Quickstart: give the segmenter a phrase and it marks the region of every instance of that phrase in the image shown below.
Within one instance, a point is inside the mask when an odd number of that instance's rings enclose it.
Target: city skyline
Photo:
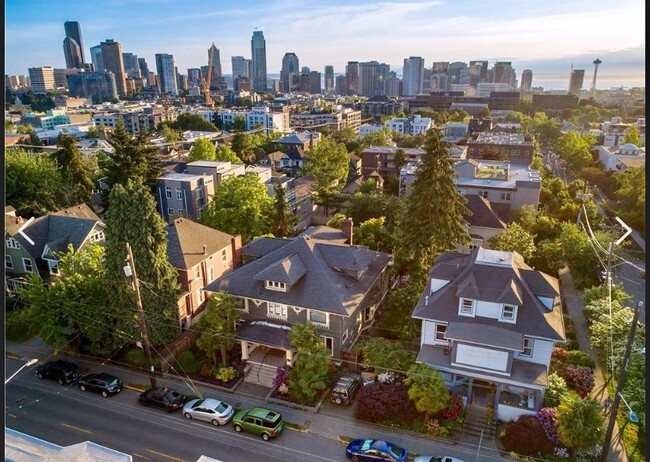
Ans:
[[[307,6],[287,1],[247,3],[246,8],[216,6],[204,1],[189,0],[185,2],[140,0],[133,1],[115,0],[93,5],[75,1],[62,1],[55,5],[40,1],[24,4],[15,0],[5,2],[5,73],[9,75],[27,74],[29,67],[51,66],[55,68],[66,68],[61,44],[65,34],[64,21],[78,21],[84,38],[84,54],[90,56],[89,49],[108,39],[119,41],[124,51],[145,58],[150,67],[156,54],[172,54],[180,72],[207,65],[207,49],[213,41],[219,49],[224,74],[231,74],[231,56],[251,57],[250,39],[255,30],[263,32],[266,43],[267,74],[279,75],[283,55],[294,52],[302,65],[322,73],[326,65],[332,65],[336,74],[343,74],[348,61],[377,61],[386,63],[401,76],[404,58],[420,56],[429,69],[433,61],[452,61],[488,60],[490,67],[497,61],[511,61],[519,80],[524,69],[532,69],[532,85],[553,89],[569,89],[570,67],[585,70],[584,89],[591,85],[595,58],[603,60],[598,72],[597,88],[606,89],[616,86],[645,86],[645,36],[644,3],[638,0],[622,0],[613,11],[610,3],[599,0],[589,4],[586,12],[584,2],[549,2],[543,3],[503,2],[502,9],[472,0],[459,4],[442,1],[397,1],[380,3],[363,1],[353,3],[335,1]],[[174,34],[174,25],[180,33]]]

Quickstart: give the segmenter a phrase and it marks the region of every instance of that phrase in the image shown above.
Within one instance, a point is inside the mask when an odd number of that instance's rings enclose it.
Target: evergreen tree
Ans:
[[[446,143],[441,143],[439,132],[433,129],[428,131],[425,143],[425,152],[417,170],[415,179],[405,200],[405,209],[398,221],[397,245],[395,255],[398,274],[408,273],[413,281],[419,282],[423,281],[435,257],[444,252],[455,248],[457,244],[466,244],[470,240],[466,218],[470,213],[465,204],[466,200],[458,192],[454,180],[453,162],[449,156]]]
[[[417,410],[425,414],[424,420],[428,421],[430,414],[434,414],[441,411],[447,407],[450,399],[450,394],[448,389],[445,384],[441,373],[425,364],[420,363],[412,365],[407,373],[407,378],[404,383],[409,386],[408,394],[410,399],[414,402]]]
[[[57,162],[63,175],[68,177],[76,187],[80,202],[90,203],[93,189],[93,182],[91,173],[88,168],[84,163],[81,152],[76,145],[76,140],[72,136],[62,133],[58,139],[58,144],[61,148],[52,154],[52,158]]]
[[[179,334],[178,304],[179,286],[176,273],[167,256],[167,240],[165,224],[157,211],[154,197],[141,182],[129,181],[124,185],[115,183],[110,194],[111,207],[106,214],[106,283],[109,290],[110,306],[115,317],[115,331],[124,332],[134,340],[140,338],[134,291],[130,278],[125,277],[123,270],[127,258],[126,242],[131,246],[138,278],[140,282],[140,292],[150,341],[153,346],[169,342]]]
[[[232,349],[235,345],[236,330],[235,323],[239,318],[241,305],[238,299],[231,295],[225,292],[218,292],[210,297],[205,310],[197,324],[200,335],[196,342],[196,346],[206,352],[212,359],[213,365],[217,364],[216,352],[220,351],[222,363],[224,367],[229,366],[228,350]]]
[[[275,196],[269,217],[270,227],[270,232],[276,237],[291,237],[294,233],[294,227],[299,221],[298,217],[289,209],[289,205],[286,200],[286,188],[277,182],[274,186]]]

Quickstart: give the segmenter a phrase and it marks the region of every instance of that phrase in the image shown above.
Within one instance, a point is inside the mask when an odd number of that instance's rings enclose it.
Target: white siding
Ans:
[[[508,353],[506,352],[486,349],[462,344],[458,344],[457,346],[455,363],[464,364],[482,368],[505,372],[507,370],[508,362]]]
[[[475,305],[475,315],[478,317],[482,317],[494,319],[499,319],[501,311],[502,304],[476,300]]]
[[[534,338],[533,353],[531,357],[520,356],[520,355],[517,351],[514,355],[514,357],[521,360],[544,365],[548,366],[550,363],[551,355],[553,351],[554,343],[550,341]]]
[[[421,344],[428,344],[430,345],[435,343],[435,323],[430,321],[422,321],[421,338]]]
[[[431,285],[430,294],[432,294],[446,285],[449,281],[432,278],[431,281]]]

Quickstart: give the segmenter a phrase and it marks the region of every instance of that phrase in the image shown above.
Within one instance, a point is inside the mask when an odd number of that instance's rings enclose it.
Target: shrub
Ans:
[[[126,354],[126,361],[129,365],[140,368],[146,368],[147,363],[146,358],[144,353],[141,349],[137,348],[133,348],[128,350]]]
[[[560,375],[556,372],[551,372],[548,377],[548,386],[545,393],[544,398],[544,403],[543,403],[545,407],[556,407],[558,406],[563,395],[568,392],[568,388],[565,379]]]
[[[587,368],[593,370],[595,366],[595,362],[588,353],[582,351],[576,350],[578,351],[568,351],[567,355],[566,364],[574,366],[579,366]]]
[[[358,395],[357,418],[376,423],[381,423],[384,419],[393,418],[397,416],[403,420],[413,420],[418,414],[413,403],[408,396],[408,387],[402,384],[390,384],[374,383],[361,387]]]
[[[554,347],[553,352],[551,356],[550,369],[551,372],[556,372],[561,373],[566,362],[568,354],[567,350],[563,348],[558,347]]]
[[[282,367],[278,367],[277,370],[277,374],[273,382],[274,386],[279,386],[287,383],[290,368],[291,370],[290,366],[284,366]]]
[[[557,410],[554,408],[541,408],[535,416],[535,417],[542,427],[546,436],[551,443],[555,446],[559,446],[559,439],[557,429]]]
[[[547,438],[542,426],[535,417],[527,415],[519,417],[516,421],[508,425],[502,438],[502,443],[506,451],[513,451],[520,455],[538,457],[553,454],[554,446]]]
[[[463,412],[463,408],[462,397],[457,394],[452,394],[449,401],[448,407],[441,411],[442,416],[450,420],[456,420],[461,416]]]
[[[180,372],[188,374],[195,374],[199,371],[201,367],[201,363],[196,357],[194,353],[190,350],[184,351],[178,356],[177,361]]]
[[[568,388],[575,391],[582,398],[586,398],[592,390],[595,384],[594,374],[588,368],[567,365],[564,368],[562,375],[566,382]]]
[[[236,378],[237,376],[237,372],[235,368],[231,367],[222,367],[217,370],[214,376],[214,378],[223,382],[227,382]]]

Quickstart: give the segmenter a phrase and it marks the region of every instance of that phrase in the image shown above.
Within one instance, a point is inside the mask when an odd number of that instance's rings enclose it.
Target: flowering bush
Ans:
[[[278,388],[278,392],[284,395],[288,393],[289,389],[288,385],[285,383],[281,383]]]
[[[278,387],[284,384],[286,384],[291,367],[285,365],[285,366],[277,368],[277,374],[273,382],[274,386]]]
[[[599,459],[602,452],[602,448],[599,444],[589,449],[581,449],[576,451],[575,457],[577,461],[591,461]]]
[[[555,372],[562,373],[563,368],[567,361],[568,353],[564,348],[554,347],[553,352],[551,358],[550,367],[550,371]]]
[[[380,423],[386,419],[397,418],[401,420],[411,420],[419,415],[408,395],[408,387],[402,384],[384,384],[376,382],[372,384],[361,387],[358,394],[357,418],[371,422]]]
[[[569,456],[569,454],[567,448],[563,447],[556,447],[554,451],[554,455],[557,457],[564,458],[568,458]]]
[[[558,446],[559,440],[557,429],[557,410],[554,408],[541,408],[535,416],[536,420],[540,423],[543,429],[546,436],[549,440],[554,446]]]
[[[223,382],[227,382],[237,377],[237,372],[235,368],[231,367],[220,367],[214,375],[214,378]]]
[[[452,394],[450,398],[449,403],[447,407],[440,412],[446,419],[452,420],[456,420],[461,416],[463,412],[463,408],[462,397],[457,394]]]
[[[522,415],[514,422],[508,425],[501,440],[505,449],[510,452],[513,451],[520,455],[536,457],[552,454],[554,447],[547,438],[541,425],[535,417],[527,415]]]
[[[568,387],[564,378],[556,372],[553,372],[548,375],[548,386],[544,396],[544,401],[543,405],[546,407],[557,407],[559,404],[561,399],[568,391]]]
[[[586,398],[592,390],[595,384],[594,374],[587,368],[568,365],[564,367],[562,375],[566,382],[568,388],[575,391],[582,398]]]
[[[441,428],[439,421],[435,419],[429,419],[427,422],[427,430],[430,434],[434,436],[438,436],[440,432],[440,428]]]

